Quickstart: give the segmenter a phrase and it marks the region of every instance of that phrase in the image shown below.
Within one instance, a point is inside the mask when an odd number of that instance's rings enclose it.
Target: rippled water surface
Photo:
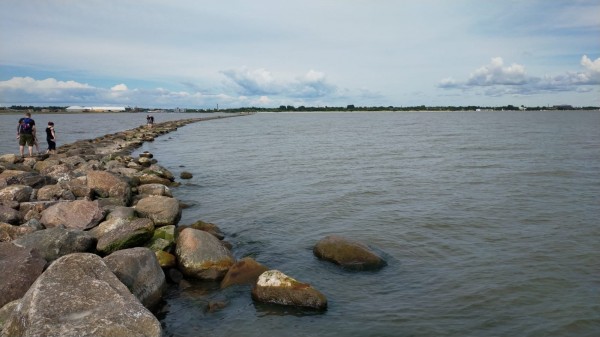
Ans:
[[[182,291],[171,286],[159,317],[168,336],[600,336],[600,112],[573,111],[569,112],[444,112],[392,113],[263,114],[193,123],[143,146],[177,175],[185,169],[195,176],[174,191],[177,198],[192,206],[184,210],[181,225],[201,219],[216,224],[225,232],[237,259],[246,256],[312,285],[327,296],[330,308],[324,313],[307,312],[254,304],[248,287],[234,287],[218,292],[213,284],[196,284]],[[349,272],[315,258],[311,249],[318,240],[329,234],[339,234],[364,242],[382,254],[389,264],[376,272]],[[208,303],[226,303],[225,307],[215,311],[207,310]]]

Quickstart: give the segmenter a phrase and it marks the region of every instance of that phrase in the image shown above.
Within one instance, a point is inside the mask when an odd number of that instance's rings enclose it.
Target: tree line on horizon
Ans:
[[[330,111],[363,111],[367,112],[372,111],[520,111],[563,110],[600,110],[599,106],[592,106],[574,107],[570,105],[539,106],[535,107],[529,107],[509,105],[503,106],[476,106],[472,105],[468,106],[428,106],[424,105],[414,106],[357,106],[350,104],[345,107],[335,106],[319,106],[315,107],[283,105],[276,107],[264,108],[266,107],[253,107],[202,109],[196,109],[192,108],[182,109],[177,108],[178,111],[185,110],[182,112],[202,112],[206,113],[215,112],[229,112],[233,113],[250,112],[292,112],[315,111],[325,112]],[[48,112],[57,112],[66,111],[67,106],[34,106],[14,105],[9,107],[0,107],[0,110],[17,111]],[[176,110],[172,109],[125,107],[125,112],[145,112],[159,110],[167,112]]]

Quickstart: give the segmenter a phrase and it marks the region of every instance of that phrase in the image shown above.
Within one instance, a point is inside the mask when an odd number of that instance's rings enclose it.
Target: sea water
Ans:
[[[329,308],[324,313],[258,304],[252,301],[249,286],[236,286],[218,291],[218,284],[193,282],[187,288],[171,285],[157,314],[167,336],[600,336],[600,113],[596,111],[529,112],[273,113],[192,123],[142,146],[137,152],[149,151],[171,172],[190,171],[194,177],[173,190],[174,196],[191,207],[184,209],[180,225],[203,220],[220,226],[238,259],[249,255],[264,265],[312,285],[328,297]],[[313,256],[314,243],[332,233],[367,243],[384,257],[388,265],[379,271],[349,272]],[[217,310],[207,309],[212,302],[225,306]]]

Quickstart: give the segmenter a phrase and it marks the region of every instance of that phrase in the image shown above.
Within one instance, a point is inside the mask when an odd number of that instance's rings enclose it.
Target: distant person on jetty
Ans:
[[[36,144],[35,138],[36,132],[35,121],[31,118],[31,114],[27,111],[24,118],[19,119],[17,131],[17,138],[19,141],[19,148],[21,157],[24,157],[24,146],[27,145],[28,147],[29,156],[32,157],[33,155],[33,145]],[[39,153],[39,146],[38,151]]]
[[[50,154],[55,154],[56,152],[56,138],[55,134],[54,123],[52,122],[48,122],[48,125],[46,129],[46,139],[48,144],[48,148],[47,153]]]
[[[154,117],[151,115],[147,115],[146,120],[147,118],[147,125],[149,128],[153,128],[152,127],[154,123]]]

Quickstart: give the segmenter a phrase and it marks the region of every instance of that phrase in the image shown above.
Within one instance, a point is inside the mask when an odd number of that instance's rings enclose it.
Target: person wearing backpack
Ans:
[[[19,148],[21,157],[24,157],[24,146],[27,145],[28,147],[29,156],[32,157],[33,155],[33,146],[35,143],[35,138],[36,132],[35,121],[31,117],[31,115],[28,111],[25,115],[25,117],[20,119],[17,131],[17,137],[19,140]]]

